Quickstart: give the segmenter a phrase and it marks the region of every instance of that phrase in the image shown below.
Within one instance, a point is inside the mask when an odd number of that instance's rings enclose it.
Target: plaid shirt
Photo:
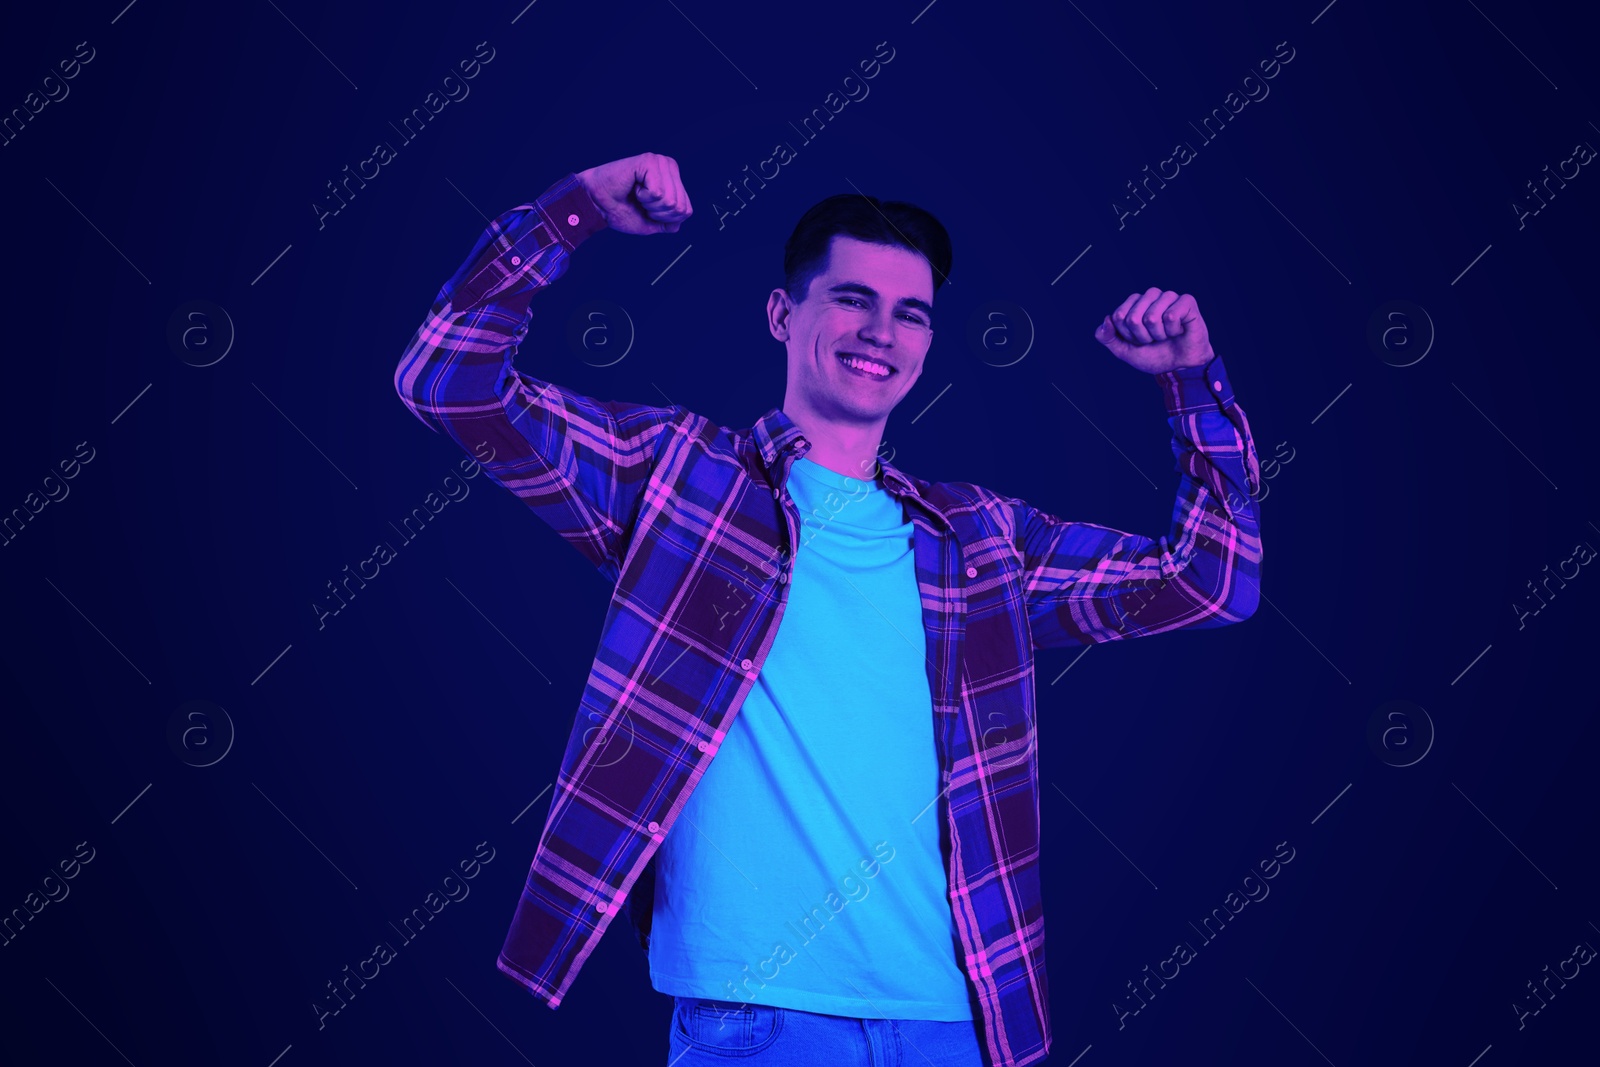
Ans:
[[[493,219],[410,341],[393,376],[398,395],[420,420],[470,451],[493,446],[485,469],[615,584],[547,817],[496,966],[556,1009],[614,916],[626,908],[642,945],[648,945],[656,852],[718,750],[777,637],[803,522],[784,486],[791,466],[811,445],[777,406],[745,430],[720,426],[684,408],[592,399],[512,367],[534,294],[563,275],[577,245],[606,224],[571,173],[536,198]],[[1248,427],[1219,356],[1204,366],[1155,375],[1168,415],[1179,483],[1170,533],[1158,539],[1060,518],[972,483],[924,481],[880,459],[883,482],[911,517],[941,788],[938,797],[950,901],[964,971],[980,1007],[980,1035],[988,1064],[1018,1067],[1044,1059],[1052,1043],[1040,882],[1034,650],[1242,622],[1258,604],[1260,475]]]

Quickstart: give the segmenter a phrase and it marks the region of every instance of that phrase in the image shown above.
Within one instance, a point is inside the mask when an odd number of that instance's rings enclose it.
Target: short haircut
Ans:
[[[952,259],[951,241],[945,228],[934,215],[915,205],[897,201],[883,202],[860,193],[833,195],[811,206],[800,219],[784,247],[785,288],[795,302],[804,300],[812,280],[826,269],[832,237],[841,235],[872,243],[899,246],[918,253],[931,265],[935,293],[948,275]]]

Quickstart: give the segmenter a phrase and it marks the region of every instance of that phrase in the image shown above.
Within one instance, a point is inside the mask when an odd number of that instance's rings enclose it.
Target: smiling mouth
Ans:
[[[898,371],[894,367],[880,360],[870,358],[854,353],[837,353],[837,357],[846,368],[861,376],[883,380],[893,376]]]

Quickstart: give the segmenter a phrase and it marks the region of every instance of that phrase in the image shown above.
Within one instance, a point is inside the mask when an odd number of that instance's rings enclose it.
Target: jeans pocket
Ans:
[[[750,1055],[769,1047],[781,1031],[783,1009],[759,1004],[680,996],[675,998],[673,1024],[678,1037],[695,1048],[732,1056]]]

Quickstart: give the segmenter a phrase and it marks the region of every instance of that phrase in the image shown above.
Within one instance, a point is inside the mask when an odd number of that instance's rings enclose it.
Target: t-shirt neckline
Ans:
[[[794,462],[791,470],[834,489],[858,491],[862,485],[866,485],[870,491],[884,491],[876,476],[872,478],[860,477],[841,474],[807,457],[802,456]]]

